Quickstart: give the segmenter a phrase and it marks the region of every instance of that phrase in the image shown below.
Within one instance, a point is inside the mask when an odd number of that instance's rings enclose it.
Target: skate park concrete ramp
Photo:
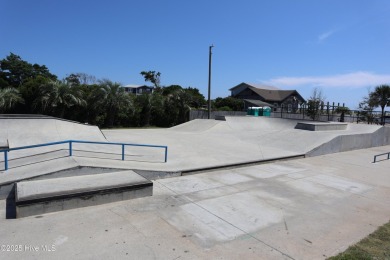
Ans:
[[[106,153],[98,153],[100,148],[90,145],[81,145],[77,147],[78,151],[71,158],[65,145],[62,150],[48,147],[39,148],[39,157],[37,151],[23,150],[9,153],[10,167],[9,171],[21,176],[20,180],[27,179],[26,172],[35,176],[42,171],[48,173],[45,168],[50,167],[58,168],[55,164],[60,161],[65,163],[60,170],[78,166],[111,168],[133,170],[149,179],[168,177],[224,167],[232,167],[240,165],[261,163],[279,160],[284,160],[368,148],[390,144],[390,128],[376,125],[356,124],[348,124],[345,130],[321,131],[311,131],[295,129],[300,120],[248,116],[246,117],[226,117],[226,121],[212,120],[194,120],[172,128],[164,129],[129,129],[103,130],[104,136],[97,126],[85,125],[53,118],[16,118],[0,119],[2,140],[6,139],[10,147],[49,142],[67,139],[76,139],[104,141],[112,142],[165,145],[169,147],[168,160],[165,164],[163,154],[159,149],[140,148],[126,149],[126,160],[120,161],[120,148],[111,147],[105,148]],[[0,174],[3,168],[4,158],[0,158]],[[38,169],[32,172],[28,170],[34,164],[42,164],[33,167]]]
[[[144,154],[150,157],[159,156],[164,163],[164,154],[160,148],[155,152],[145,145],[134,148],[138,144],[109,143],[98,127],[78,123],[45,116],[26,116],[14,115],[0,117],[0,135],[4,152],[0,152],[0,199],[7,199],[11,206],[6,208],[16,208],[11,204],[15,198],[14,194],[17,190],[17,183],[24,181],[27,185],[18,187],[20,192],[26,187],[33,194],[42,195],[38,202],[21,199],[17,199],[21,207],[28,210],[19,216],[26,216],[34,213],[34,208],[41,208],[42,213],[91,205],[95,205],[97,201],[104,203],[150,195],[152,190],[152,183],[134,172],[128,170],[132,167],[121,164],[121,159],[146,160]],[[49,187],[59,191],[55,194],[45,194]],[[82,177],[64,173],[71,172],[76,168],[80,169],[77,174]],[[84,183],[81,188],[84,192],[72,189],[82,182]],[[112,185],[98,187],[98,183],[111,183]],[[99,172],[98,168],[105,169],[103,173]],[[126,184],[123,188],[121,184],[124,179]],[[12,213],[6,214],[11,217],[17,215]],[[117,174],[110,173],[117,170]],[[143,184],[139,187],[141,179]],[[80,158],[80,162],[74,157]],[[52,177],[62,175],[61,177]],[[122,173],[127,170],[126,174]],[[116,182],[112,183],[115,178]],[[55,199],[60,196],[59,200]]]
[[[226,121],[231,129],[238,131],[250,131],[265,132],[272,131],[272,132],[290,129],[294,129],[298,121],[296,120],[288,120],[280,118],[256,117],[249,116],[247,117],[226,117]]]
[[[331,153],[348,151],[386,145],[390,144],[389,138],[390,134],[390,128],[378,125],[329,123],[297,120],[277,118],[257,117],[227,117],[226,121],[231,128],[240,134],[237,135],[243,140],[255,142],[260,146],[274,148],[278,147],[292,152],[303,153],[307,156],[311,156]],[[315,127],[318,125],[325,131],[308,131],[305,129],[299,129],[299,124],[311,125]],[[326,128],[327,124],[330,127]]]
[[[60,259],[68,257],[122,258],[130,255],[137,259],[170,258],[182,258],[201,259],[205,258],[288,259],[322,259],[359,240],[388,220],[389,212],[388,160],[376,164],[372,163],[373,155],[389,151],[388,146],[308,158],[303,157],[383,145],[389,142],[389,128],[375,125],[348,124],[345,130],[321,131],[311,131],[296,129],[296,124],[300,121],[275,118],[227,117],[226,121],[206,120],[195,120],[170,129],[130,129],[102,130],[108,142],[151,143],[169,146],[168,163],[131,160],[139,151],[135,151],[123,161],[113,158],[102,158],[83,155],[62,157],[37,163],[32,156],[23,158],[26,164],[13,167],[8,171],[0,171],[0,183],[19,182],[18,210],[27,205],[31,205],[27,217],[14,220],[0,219],[4,231],[0,240],[1,244],[23,244],[56,245],[56,251],[50,254]],[[99,194],[89,194],[89,184],[96,181],[104,184],[106,178],[119,181],[104,189],[113,190],[126,178],[125,171],[143,176],[149,188],[142,199],[128,200],[116,195],[100,202],[118,201],[92,207],[64,210],[87,202],[78,200],[67,201],[73,186],[82,189],[83,195],[95,197]],[[100,175],[90,172],[67,177],[70,167],[105,167],[111,170],[101,170]],[[31,258],[31,252],[26,251],[19,254],[7,254],[12,259]],[[53,141],[46,137],[46,133],[31,129],[40,141]],[[0,213],[5,216],[8,200],[2,199],[0,203]],[[222,168],[194,175],[194,170],[209,169],[213,167]],[[42,176],[56,171],[58,179],[47,179]],[[50,256],[42,250],[34,255],[43,258]],[[60,138],[59,130],[55,131],[51,138]],[[64,211],[45,214],[55,208]],[[150,194],[150,180],[153,184],[153,196]],[[39,211],[31,212],[35,206],[40,206]],[[7,127],[6,138],[8,146],[9,131]],[[34,204],[42,202],[50,208]],[[40,127],[37,122],[29,127]],[[53,199],[59,191],[61,196]],[[72,136],[68,139],[84,138]],[[136,180],[145,181],[137,176]],[[15,128],[22,132],[27,130]]]
[[[189,172],[201,169],[267,161],[288,158],[308,156],[367,148],[389,144],[389,129],[378,125],[356,124],[345,124],[345,129],[328,131],[310,131],[297,129],[296,125],[303,120],[246,116],[242,117],[225,117],[225,121],[201,119],[195,120],[167,129],[134,129],[102,130],[109,141],[140,142],[146,142],[169,145],[169,159],[166,165],[147,165],[137,164],[134,169],[173,172]],[[341,144],[332,150],[328,148],[329,144],[341,139]],[[314,121],[306,121],[312,123]]]
[[[290,259],[325,259],[338,253],[362,239],[389,220],[390,210],[390,189],[389,160],[373,164],[371,155],[390,151],[390,146],[385,146],[348,152],[239,168],[229,169],[173,178],[153,180],[153,196],[63,211],[11,220],[0,218],[1,234],[0,245],[13,245],[54,246],[56,250],[51,252],[40,250],[36,252],[27,249],[20,252],[2,252],[3,259],[126,259],[265,259],[269,260]],[[4,216],[6,200],[0,200],[0,216]]]
[[[0,117],[0,147],[4,147],[8,146],[10,148],[60,141],[72,139],[74,140],[97,141],[101,142],[106,141],[105,137],[97,126],[87,125],[76,122],[45,116],[3,116]]]
[[[310,131],[297,129],[296,125],[302,120],[296,120],[276,118],[243,116],[245,117],[226,117],[225,121],[201,119],[192,121],[167,129],[128,129],[106,130],[102,131],[97,127],[51,118],[0,118],[0,140],[5,140],[10,147],[73,139],[116,142],[165,145],[169,147],[168,163],[161,163],[161,151],[137,148],[129,150],[125,161],[112,160],[110,156],[103,161],[94,152],[97,148],[86,145],[80,146],[79,156],[71,158],[79,165],[93,167],[123,168],[143,171],[173,173],[188,172],[201,169],[259,162],[289,158],[309,156],[367,148],[389,144],[389,128],[376,125],[358,124],[347,124],[345,130],[321,131]],[[10,158],[24,158],[19,160],[21,165],[28,165],[30,150],[10,152]],[[120,148],[112,148],[110,152],[114,160],[120,152]],[[52,152],[54,148],[47,148],[39,151]],[[67,156],[67,151],[63,150],[63,156]]]
[[[180,124],[169,129],[173,131],[184,132],[203,132],[209,130],[215,126],[220,124],[220,122],[216,120],[208,120],[196,119],[186,123]]]

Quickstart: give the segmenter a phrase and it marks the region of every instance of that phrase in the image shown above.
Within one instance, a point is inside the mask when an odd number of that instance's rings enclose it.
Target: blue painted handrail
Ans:
[[[151,147],[152,148],[161,148],[165,149],[165,155],[164,162],[167,162],[168,151],[168,147],[166,146],[157,145],[139,144],[126,143],[104,142],[87,141],[77,140],[67,140],[63,141],[53,142],[48,143],[33,145],[19,147],[4,149],[6,150],[0,150],[0,152],[4,152],[4,160],[5,170],[8,170],[8,153],[11,151],[21,150],[34,148],[48,146],[63,144],[69,143],[69,156],[72,156],[73,152],[72,144],[75,143],[93,144],[112,145],[118,145],[122,146],[122,158],[121,156],[122,162],[125,158],[125,146]]]

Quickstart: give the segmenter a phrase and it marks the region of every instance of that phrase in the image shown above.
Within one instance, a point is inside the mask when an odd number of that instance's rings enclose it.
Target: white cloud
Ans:
[[[330,30],[330,31],[323,33],[318,36],[318,42],[322,42],[324,41],[336,32],[336,30]]]
[[[390,84],[390,74],[378,74],[367,72],[361,71],[359,72],[355,72],[344,74],[335,75],[329,76],[321,76],[317,77],[313,76],[303,77],[283,77],[275,78],[268,80],[264,83],[280,87],[290,87],[307,86],[322,87],[326,88],[330,87],[339,88],[355,88],[372,87],[383,84]]]

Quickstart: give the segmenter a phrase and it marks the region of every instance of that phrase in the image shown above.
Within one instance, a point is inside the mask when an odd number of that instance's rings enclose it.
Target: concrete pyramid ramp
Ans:
[[[103,142],[106,141],[105,137],[97,126],[86,125],[79,123],[49,117],[29,118],[0,118],[0,147],[3,142],[11,148],[30,145],[52,142],[67,140],[71,139],[76,140],[99,141]]]

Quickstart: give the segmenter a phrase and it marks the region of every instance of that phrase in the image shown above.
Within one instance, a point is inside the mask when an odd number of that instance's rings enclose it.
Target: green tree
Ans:
[[[191,102],[191,96],[183,89],[178,89],[173,93],[169,96],[170,100],[171,103],[172,101],[175,105],[174,108],[177,112],[177,116],[174,122],[173,123],[174,125],[181,124],[187,121],[188,121],[188,114],[191,108],[190,106]]]
[[[80,111],[79,112],[80,119],[76,119],[79,120],[84,121],[94,125],[103,126],[106,120],[107,115],[105,105],[105,93],[99,84],[95,84],[89,85],[83,84],[74,88],[80,88],[83,94],[83,99],[86,100],[86,107],[79,107]]]
[[[139,116],[139,120],[138,122],[140,126],[148,126],[151,124],[151,120],[153,104],[153,96],[157,95],[157,93],[152,93],[154,94],[144,94],[136,96],[135,102],[136,104],[137,112]]]
[[[156,126],[162,127],[166,127],[171,125],[170,121],[171,123],[170,117],[172,116],[171,111],[166,109],[167,105],[167,97],[162,95],[162,93],[156,92],[151,93],[153,94],[149,94],[150,102],[150,124]]]
[[[358,123],[361,121],[365,121],[369,124],[373,122],[374,120],[374,116],[373,112],[375,107],[369,97],[371,92],[369,88],[368,91],[368,95],[362,98],[364,99],[359,103],[359,112]]]
[[[92,85],[98,83],[95,76],[84,73],[72,73],[66,77],[65,80],[70,84],[73,86],[82,85]]]
[[[189,115],[189,111],[193,108],[199,108],[206,103],[204,96],[200,93],[198,89],[189,87],[190,88],[183,88],[178,85],[172,85],[167,87],[162,88],[162,93],[164,97],[164,116],[160,117],[167,121],[161,126],[171,126],[183,123],[188,121]]]
[[[321,89],[315,88],[314,88],[310,97],[308,100],[308,103],[307,114],[310,118],[314,120],[318,120],[320,116],[323,105],[325,101],[325,97],[323,94]]]
[[[16,112],[21,113],[34,113],[38,112],[37,109],[33,102],[39,98],[41,94],[41,90],[40,89],[42,85],[48,84],[51,80],[42,76],[37,76],[36,78],[32,78],[28,80],[19,87],[19,91],[25,101],[25,105]]]
[[[199,89],[190,87],[187,88],[184,89],[184,90],[190,97],[190,104],[191,108],[195,108],[197,109],[201,108],[207,104],[205,97],[200,93]],[[242,107],[241,108],[242,110]]]
[[[71,73],[73,74],[68,75],[65,79],[65,80],[69,85],[73,86],[77,86],[81,85],[81,83],[79,77],[75,74]]]
[[[68,84],[64,81],[50,81],[44,84],[40,88],[40,95],[34,103],[34,105],[41,108],[43,112],[45,112],[63,118],[67,109],[73,106],[77,105],[82,106],[86,105],[85,101],[82,97],[82,93],[76,89],[73,88]]]
[[[48,68],[45,65],[31,64],[26,61],[22,60],[20,56],[15,54],[11,53],[4,59],[0,60],[0,77],[3,81],[5,80],[8,84],[8,85],[12,86],[16,88],[20,87],[23,83],[30,79],[40,76],[53,80],[57,80],[57,77],[49,72]]]
[[[6,88],[11,86],[10,85],[7,80],[6,75],[5,73],[0,70],[0,89]]]
[[[121,110],[132,106],[132,101],[129,96],[122,87],[119,83],[113,82],[109,80],[102,80],[99,85],[100,87],[100,93],[98,92],[101,101],[97,103],[102,105],[105,109],[107,114],[106,123],[105,123],[107,127],[113,127],[116,119]]]
[[[244,107],[244,102],[242,99],[238,99],[233,97],[227,97],[223,98],[219,97],[214,100],[214,105],[215,109],[220,110],[222,109],[226,111],[242,111]]]
[[[143,71],[140,73],[144,78],[146,83],[147,82],[151,82],[158,91],[159,91],[161,87],[160,84],[160,78],[161,74],[160,72],[152,71]]]
[[[369,102],[372,106],[377,107],[381,107],[381,124],[384,124],[384,118],[385,114],[384,110],[386,106],[390,106],[390,86],[386,85],[381,85],[376,87],[374,91],[369,94]]]
[[[167,96],[172,94],[176,91],[184,89],[179,85],[171,85],[169,86],[163,87],[162,90],[162,95]]]
[[[15,107],[15,105],[24,103],[24,101],[19,92],[17,89],[10,87],[12,88],[8,88],[0,89],[0,112],[2,113]]]

